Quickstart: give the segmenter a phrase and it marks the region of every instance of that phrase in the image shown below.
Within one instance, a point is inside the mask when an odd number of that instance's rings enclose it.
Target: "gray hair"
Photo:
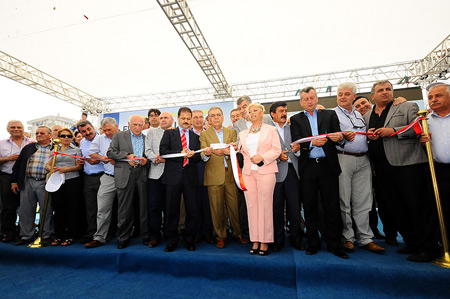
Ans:
[[[450,86],[449,84],[441,83],[436,83],[438,84],[434,85],[431,87],[430,88],[428,92],[429,92],[433,89],[437,87],[444,86],[446,86],[447,93],[448,93],[450,97]]]
[[[216,106],[214,106],[212,107],[208,110],[208,116],[209,116],[211,111],[214,110],[220,110],[223,116],[223,111],[220,107]]]
[[[372,87],[371,91],[371,95],[372,95],[376,92],[375,91],[376,86],[383,84],[389,83],[392,89],[393,89],[393,87],[392,83],[388,80],[382,80],[375,82]]]
[[[43,128],[47,129],[48,133],[51,134],[52,134],[52,129],[50,127],[46,126],[38,126],[37,129]]]
[[[247,102],[249,106],[252,102],[252,101],[249,96],[244,96],[246,95],[239,97],[237,101],[237,102],[238,107],[243,101],[247,101]]]
[[[110,124],[115,127],[116,125],[117,127],[117,123],[115,119],[111,117],[106,117],[102,119],[101,123],[101,127],[105,126],[106,124]]]
[[[353,82],[344,82],[342,83],[337,86],[337,90],[339,91],[341,89],[352,89],[354,95],[355,93],[356,95],[357,89],[357,85]]]
[[[8,121],[7,125],[7,129],[9,129],[11,123],[16,123],[16,122],[21,124],[24,129],[23,123],[21,121],[17,120],[11,120],[9,121]]]

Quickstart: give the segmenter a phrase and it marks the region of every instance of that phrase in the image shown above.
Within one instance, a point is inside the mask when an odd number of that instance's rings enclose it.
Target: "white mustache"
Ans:
[[[435,105],[438,104],[442,104],[439,102],[431,102],[430,105],[430,107]]]

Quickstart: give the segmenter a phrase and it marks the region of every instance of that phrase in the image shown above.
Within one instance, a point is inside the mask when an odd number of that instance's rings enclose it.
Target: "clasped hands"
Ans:
[[[138,165],[139,164],[143,166],[144,165],[146,165],[147,161],[147,159],[143,157],[142,158],[138,158],[138,156],[134,154],[129,154],[128,156],[127,154],[127,159],[130,159],[130,161],[128,161],[129,164],[134,167]]]
[[[392,135],[396,131],[392,128],[381,128],[377,129],[373,128],[371,128],[366,132],[371,133],[373,134],[366,137],[371,140],[376,140],[381,137],[388,137]]]
[[[214,149],[211,147],[206,147],[204,151],[204,155],[209,156],[211,156],[211,154],[214,154],[218,156],[230,155],[230,149],[229,147],[222,149]],[[229,145],[234,147],[235,150],[237,150],[237,147],[235,143],[230,143]]]
[[[350,133],[346,133],[343,135],[340,133],[330,133],[326,135],[326,137],[315,139],[311,141],[312,146],[321,147],[328,141],[328,139],[332,140],[333,142],[337,142],[341,141],[344,137],[344,135],[348,134],[349,136],[348,138],[352,137]],[[354,135],[352,140],[347,139],[347,136],[346,139],[350,141],[351,141],[354,139]]]

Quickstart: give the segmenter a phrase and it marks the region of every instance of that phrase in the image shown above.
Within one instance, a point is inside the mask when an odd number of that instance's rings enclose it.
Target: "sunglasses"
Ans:
[[[62,134],[58,136],[61,138],[72,138],[72,136],[70,135],[69,135]]]

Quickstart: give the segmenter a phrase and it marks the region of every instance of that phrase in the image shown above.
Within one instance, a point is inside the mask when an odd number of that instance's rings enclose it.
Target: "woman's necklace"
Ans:
[[[252,125],[251,129],[251,133],[253,134],[256,134],[261,130],[262,126],[261,124],[259,127],[255,129],[255,127],[254,129]]]

